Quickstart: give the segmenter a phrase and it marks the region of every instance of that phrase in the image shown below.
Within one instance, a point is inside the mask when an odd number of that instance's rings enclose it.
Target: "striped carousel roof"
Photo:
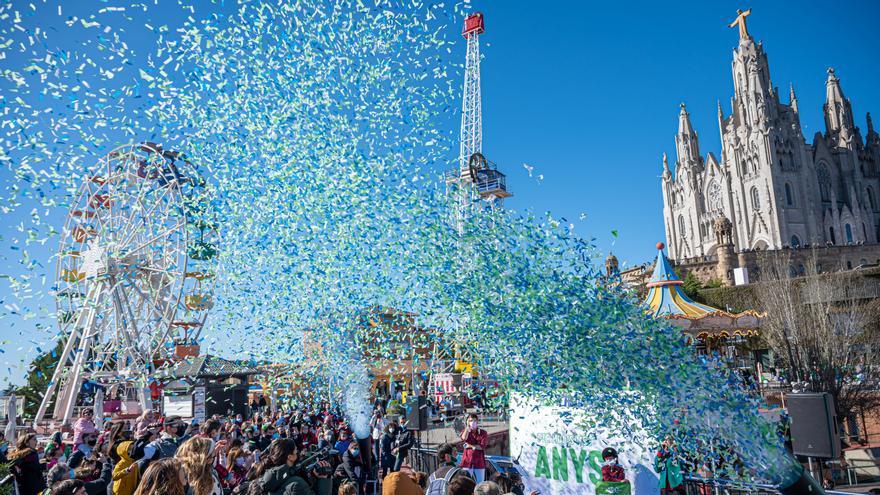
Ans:
[[[716,308],[695,302],[685,294],[682,288],[683,282],[678,278],[663,251],[664,243],[657,243],[658,253],[653,274],[647,286],[649,290],[646,300],[650,315],[670,317],[678,315],[691,318],[699,318],[705,315],[723,312]]]

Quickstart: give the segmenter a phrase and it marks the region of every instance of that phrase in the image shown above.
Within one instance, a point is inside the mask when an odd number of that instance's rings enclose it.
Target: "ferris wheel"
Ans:
[[[54,402],[52,418],[63,423],[69,423],[84,383],[104,385],[134,385],[155,369],[171,362],[178,346],[193,346],[197,341],[213,303],[214,259],[217,252],[217,234],[211,216],[209,190],[193,165],[180,153],[164,150],[153,142],[120,147],[103,157],[93,171],[86,176],[71,207],[63,231],[58,257],[55,291],[58,321],[64,345],[57,367],[36,416],[38,422],[45,418],[49,405]]]

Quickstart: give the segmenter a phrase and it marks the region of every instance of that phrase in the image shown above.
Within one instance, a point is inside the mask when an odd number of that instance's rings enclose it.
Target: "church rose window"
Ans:
[[[761,207],[759,193],[757,187],[752,187],[750,192],[751,196],[751,200],[753,209],[759,212]]]
[[[708,200],[709,202],[708,207],[709,211],[714,212],[720,212],[722,209],[722,197],[721,188],[720,184],[716,181],[712,181],[709,185],[708,190]]]

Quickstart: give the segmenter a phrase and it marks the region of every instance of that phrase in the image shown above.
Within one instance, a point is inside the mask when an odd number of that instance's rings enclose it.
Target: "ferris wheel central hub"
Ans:
[[[107,254],[107,248],[96,243],[92,243],[86,251],[82,254],[83,260],[83,270],[87,279],[93,279],[97,277],[114,273],[116,264]]]

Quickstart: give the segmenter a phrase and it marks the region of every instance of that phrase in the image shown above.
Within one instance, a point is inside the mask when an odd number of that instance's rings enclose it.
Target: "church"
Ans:
[[[880,137],[867,113],[865,134],[856,126],[851,102],[846,98],[835,70],[828,68],[824,109],[825,134],[817,132],[809,143],[802,134],[796,94],[792,86],[787,103],[782,102],[778,89],[771,81],[768,59],[761,43],[754,40],[746,28],[746,12],[738,11],[739,15],[730,27],[739,27],[739,43],[733,52],[732,70],[734,90],[729,116],[718,103],[718,117],[722,146],[720,159],[711,153],[701,154],[698,136],[682,103],[675,143],[677,160],[673,169],[663,153],[662,186],[666,238],[670,258],[678,265],[692,265],[700,279],[717,279],[727,285],[734,283],[734,268],[747,268],[755,263],[753,253],[764,250],[804,250],[811,247],[822,249],[826,265],[837,260],[845,268],[880,262]]]

